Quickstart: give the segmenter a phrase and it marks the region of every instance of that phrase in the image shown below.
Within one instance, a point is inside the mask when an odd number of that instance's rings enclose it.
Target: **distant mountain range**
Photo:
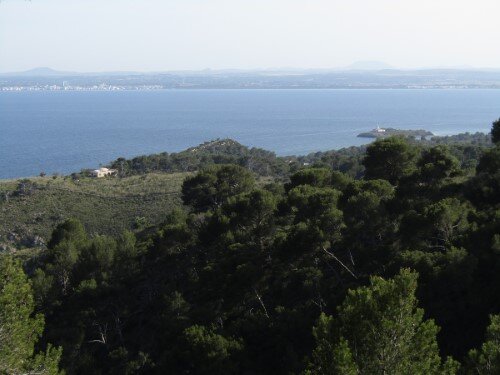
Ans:
[[[436,71],[451,71],[474,72],[486,71],[493,72],[500,72],[500,69],[490,68],[476,68],[469,66],[439,67],[429,67],[414,69],[403,69],[397,68],[387,63],[379,61],[358,61],[344,67],[328,69],[309,69],[287,68],[259,69],[216,69],[173,71],[143,72],[131,71],[88,72],[60,71],[47,67],[38,67],[25,71],[0,73],[0,77],[39,77],[102,76],[129,76],[136,75],[181,74],[211,75],[224,74],[257,74],[269,74],[278,75],[299,74],[327,73],[356,71],[373,72],[388,70],[396,72],[400,71],[409,72]]]
[[[146,75],[152,73],[136,72],[131,71],[103,72],[84,72],[64,71],[60,71],[47,67],[38,67],[27,71],[15,72],[0,73],[0,77],[60,77],[79,76],[83,76],[90,75],[95,76],[104,75],[102,76],[119,75],[123,76],[128,75]]]
[[[1,73],[0,76],[5,76],[26,77],[40,77],[59,76],[63,76],[78,75],[79,73],[63,71],[57,71],[53,69],[46,67],[39,67],[25,71],[19,72],[15,72]]]

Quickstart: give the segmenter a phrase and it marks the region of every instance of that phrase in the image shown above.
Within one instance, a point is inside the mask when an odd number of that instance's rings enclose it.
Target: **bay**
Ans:
[[[175,152],[215,138],[232,138],[247,146],[264,148],[275,152],[279,155],[297,155],[363,144],[370,140],[355,137],[358,133],[372,129],[378,125],[403,129],[425,128],[440,136],[468,132],[489,132],[492,122],[500,116],[500,90],[298,90],[185,90],[98,92],[0,92],[0,178],[13,178],[37,175],[41,172],[67,174],[85,168],[95,168],[121,156],[127,157],[160,152]]]

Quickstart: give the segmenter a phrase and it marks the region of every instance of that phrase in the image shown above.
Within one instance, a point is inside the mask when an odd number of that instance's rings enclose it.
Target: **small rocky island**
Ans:
[[[415,130],[406,130],[391,128],[382,128],[378,127],[368,132],[365,132],[358,134],[358,137],[369,138],[382,138],[392,136],[414,137],[419,138],[423,138],[435,135],[431,132],[426,130],[421,129]]]

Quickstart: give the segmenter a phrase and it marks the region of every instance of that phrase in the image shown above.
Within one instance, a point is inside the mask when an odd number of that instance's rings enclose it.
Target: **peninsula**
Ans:
[[[413,130],[404,130],[392,128],[382,128],[378,127],[368,132],[365,132],[358,134],[358,137],[369,138],[383,138],[391,136],[416,137],[424,138],[430,136],[435,135],[431,132],[426,130],[421,129]]]

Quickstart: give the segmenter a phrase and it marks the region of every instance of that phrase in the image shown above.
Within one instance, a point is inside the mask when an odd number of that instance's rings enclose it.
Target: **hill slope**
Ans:
[[[55,179],[46,177],[20,180],[0,180],[0,247],[25,246],[39,246],[46,243],[54,226],[67,218],[78,218],[90,233],[109,234],[116,234],[139,225],[160,223],[172,209],[180,204],[180,191],[183,179],[189,174],[183,173],[151,174],[121,178],[98,179],[86,178],[74,180],[68,177]]]

